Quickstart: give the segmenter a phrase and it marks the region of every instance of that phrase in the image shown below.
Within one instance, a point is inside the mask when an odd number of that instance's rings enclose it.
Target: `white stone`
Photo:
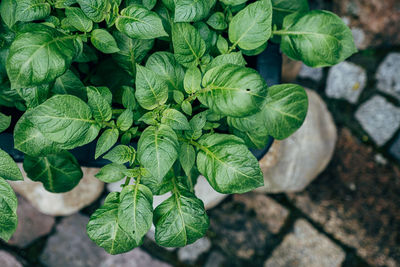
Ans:
[[[361,105],[356,112],[355,116],[363,128],[369,135],[373,139],[376,144],[380,146],[386,143],[394,134],[400,126],[400,109],[389,102],[385,98],[381,96],[374,96],[366,102]]]
[[[352,33],[355,44],[358,49],[365,49],[366,47],[366,37],[365,32],[360,28],[355,27],[351,28]]]
[[[393,96],[400,100],[400,53],[391,53],[386,56],[383,62],[379,66],[376,75],[377,84],[377,88],[383,92]]]
[[[211,242],[207,237],[203,237],[198,240],[192,244],[186,246],[178,250],[178,256],[179,260],[183,262],[192,263],[196,262],[200,255],[208,251],[211,247]]]
[[[17,193],[21,194],[26,199],[36,208],[42,213],[55,216],[66,216],[75,213],[84,207],[87,206],[96,200],[101,194],[104,188],[104,183],[93,176],[98,172],[98,169],[82,167],[83,177],[78,185],[71,191],[64,193],[53,193],[46,191],[42,184],[43,183],[33,181],[28,178],[20,162],[18,165],[24,177],[24,181],[10,181],[11,185]]]
[[[332,98],[339,99],[344,99],[354,104],[357,103],[359,97],[361,93],[364,89],[366,85],[367,79],[367,75],[365,70],[359,66],[346,61],[334,66],[330,69],[328,74],[326,92],[327,96]]]
[[[301,78],[306,79],[310,79],[316,82],[320,82],[323,77],[323,69],[321,68],[313,68],[308,66],[304,64],[303,63],[298,76]]]
[[[307,116],[304,123],[300,129],[287,139],[280,141],[275,140],[268,153],[260,161],[260,165],[264,175],[264,187],[259,188],[255,191],[275,193],[282,192],[292,192],[301,191],[323,171],[330,161],[333,154],[337,138],[337,131],[331,115],[324,102],[317,93],[307,89],[307,94],[309,98],[309,108]]]
[[[7,252],[0,250],[0,266],[3,267],[22,267],[23,265],[12,255]]]

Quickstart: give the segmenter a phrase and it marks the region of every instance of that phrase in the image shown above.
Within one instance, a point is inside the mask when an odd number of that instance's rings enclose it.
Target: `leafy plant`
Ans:
[[[196,1],[182,0],[2,0],[0,6],[0,105],[24,111],[14,128],[15,148],[26,154],[23,166],[30,179],[42,182],[47,190],[57,193],[71,190],[82,178],[80,167],[70,150],[97,140],[95,158],[103,157],[111,162],[99,171],[97,178],[108,183],[124,180],[121,193],[110,193],[103,204],[91,217],[87,230],[89,237],[111,254],[123,253],[141,245],[144,236],[154,222],[156,243],[168,247],[186,246],[206,234],[209,223],[203,202],[196,197],[194,189],[198,175],[202,174],[216,191],[227,194],[247,192],[263,185],[263,176],[257,161],[248,148],[264,148],[270,136],[282,140],[296,131],[304,121],[307,111],[307,95],[299,85],[286,84],[269,87],[255,69],[247,67],[244,55],[255,56],[265,50],[269,41],[280,43],[281,50],[290,57],[313,67],[329,66],[339,63],[356,52],[351,32],[337,16],[327,11],[309,10],[307,0],[200,0]],[[15,230],[17,222],[17,200],[6,180],[23,180],[20,171],[9,155],[0,149],[0,237],[7,241]],[[171,197],[153,210],[153,196],[171,192]],[[12,119],[0,112],[0,132],[9,128]]]

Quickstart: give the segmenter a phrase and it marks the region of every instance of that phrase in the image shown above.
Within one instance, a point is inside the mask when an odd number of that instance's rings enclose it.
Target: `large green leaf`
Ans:
[[[204,236],[209,226],[209,220],[205,210],[203,202],[190,192],[184,189],[179,190],[175,183],[173,195],[158,206],[154,211],[154,223],[156,228],[155,237],[157,244],[167,247],[182,247],[193,243],[198,239]]]
[[[33,108],[43,103],[48,98],[49,94],[50,86],[47,84],[43,84],[45,85],[41,85],[27,88],[16,88],[16,90],[20,96],[25,102],[26,107],[29,109],[29,108]]]
[[[279,26],[279,28],[282,24],[285,17],[286,16],[296,12],[305,12],[309,10],[308,0],[271,0],[272,4],[273,12],[273,24],[275,24]]]
[[[92,31],[91,36],[91,42],[95,48],[102,52],[102,53],[109,54],[119,52],[119,49],[115,40],[113,36],[107,31],[103,29],[96,29]]]
[[[11,237],[15,231],[17,226],[18,221],[17,216],[17,208],[18,202],[16,196],[11,187],[5,180],[0,177],[0,226],[1,224],[0,231],[0,238],[7,242]]]
[[[188,23],[174,23],[172,29],[172,40],[175,58],[179,63],[188,68],[192,67],[196,67],[200,62],[201,57],[204,55],[206,48],[205,42],[201,37],[198,31],[195,27]]]
[[[163,27],[161,19],[156,13],[148,10],[138,5],[131,5],[121,11],[121,15],[117,18],[116,23],[117,29],[132,38],[141,39],[152,39],[165,36],[168,36]]]
[[[0,133],[4,131],[10,126],[11,122],[11,116],[7,116],[0,112]]]
[[[76,1],[80,6],[85,15],[95,22],[98,23],[104,20],[104,19],[107,14],[107,5],[109,4],[108,0],[76,0]]]
[[[110,163],[112,164],[108,164],[101,168],[101,170],[94,176],[100,180],[107,183],[111,183],[119,181],[126,177],[126,172],[127,168],[123,165],[122,164]]]
[[[207,17],[210,11],[215,4],[217,0],[195,0],[197,1],[189,0],[175,0],[175,13],[174,22],[190,22],[199,21]]]
[[[95,158],[96,159],[103,154],[109,150],[117,141],[119,136],[119,132],[118,129],[108,129],[103,132],[103,133],[99,138],[96,145]]]
[[[161,123],[170,126],[172,129],[177,130],[189,130],[190,126],[186,116],[179,111],[175,109],[166,109],[162,114]]]
[[[174,163],[178,156],[178,141],[175,133],[168,125],[162,125],[158,126],[148,126],[143,132],[138,143],[138,158],[140,162],[150,173],[153,177],[161,181]]]
[[[242,139],[232,135],[220,134],[213,134],[204,137],[199,140],[197,159],[197,165],[199,172],[205,176],[211,185],[217,192],[229,194],[236,193],[242,193],[250,191],[258,187],[263,186],[264,182],[263,175],[259,166],[257,159],[253,156],[244,143]]]
[[[253,69],[231,64],[228,64],[210,69],[204,76],[202,83],[204,89],[201,90],[198,97],[201,103],[207,106],[215,113],[227,116],[236,117],[242,117],[251,115],[261,110],[265,102],[265,97],[267,93],[267,86],[264,79]]]
[[[94,121],[91,120],[92,116],[89,106],[77,97],[69,95],[56,95],[46,101],[34,109],[29,113],[28,118],[40,131],[47,138],[55,142],[66,145],[73,144],[81,140],[85,137]]]
[[[86,101],[87,97],[85,88],[83,84],[79,78],[70,70],[67,70],[65,73],[56,79],[54,84],[51,90],[55,94],[67,94],[74,95],[80,98],[85,101]]]
[[[4,0],[0,1],[0,12],[1,18],[7,26],[11,29],[15,23],[16,21],[15,15],[17,6],[17,1],[15,0]]]
[[[83,176],[83,174],[79,164],[73,155],[66,151],[60,152],[62,153],[48,155],[45,157],[33,157],[26,155],[24,159],[23,167],[30,179],[41,182],[47,191],[55,193],[60,193],[69,191],[75,187],[80,181]]]
[[[120,219],[118,216],[118,212],[120,204],[120,193],[116,192],[112,192],[107,197],[103,205],[94,212],[91,216],[87,228],[88,237],[99,246],[105,249],[109,254],[118,254],[127,252],[138,246],[138,245],[133,238],[131,233],[128,233],[121,228],[120,223]]]
[[[82,32],[89,32],[91,31],[93,27],[93,23],[85,14],[82,10],[81,8],[73,7],[68,7],[70,8],[66,8],[65,13],[69,24],[78,30]]]
[[[108,159],[114,163],[121,164],[128,162],[132,164],[134,161],[136,156],[136,152],[134,148],[129,146],[123,145],[118,145],[111,150],[105,155],[103,157],[104,159]]]
[[[219,0],[226,5],[236,6],[244,3],[248,1],[246,0]]]
[[[148,110],[152,110],[153,109],[160,105],[162,105],[167,102],[168,96],[168,87],[165,80],[160,78],[156,73],[149,69],[143,66],[137,65],[136,67],[137,71],[136,76],[136,91],[135,96],[139,104],[144,108]]]
[[[121,193],[120,198],[120,202],[118,214],[120,225],[122,229],[128,233],[131,233],[131,237],[134,239],[137,245],[141,244],[144,236],[148,231],[152,225],[153,213],[153,197],[152,193],[149,188],[145,186],[140,184],[134,185],[129,185],[124,188]]]
[[[50,15],[51,9],[51,7],[49,3],[48,3],[44,0],[18,0],[15,13],[15,17],[17,21],[29,22],[30,21],[43,19]]]
[[[206,66],[206,71],[210,70],[212,68],[228,64],[232,64],[240,66],[245,66],[246,64],[246,62],[241,52],[232,52],[228,54],[223,54],[216,57]]]
[[[8,180],[16,181],[19,180],[23,180],[22,174],[21,173],[18,167],[12,158],[4,151],[0,149],[0,178],[2,178]]]
[[[111,106],[102,94],[102,92],[97,88],[93,86],[86,87],[87,91],[88,99],[88,104],[93,114],[93,117],[98,121],[102,122],[106,122],[110,120],[112,116],[112,111]],[[107,88],[103,87],[104,88],[109,91]]]
[[[307,13],[297,13],[287,16],[284,20],[283,25],[283,29],[273,33],[281,36],[281,50],[292,59],[303,61],[307,66],[315,67],[332,66],[346,59],[357,51],[353,38],[352,32],[338,16],[328,11],[313,10]]]
[[[233,44],[233,46],[237,45],[241,48],[247,50],[251,50],[256,48],[267,42],[271,35],[272,19],[272,6],[270,0],[260,0],[256,2],[249,5],[235,15],[229,25],[229,39]]]
[[[56,78],[62,75],[69,67],[76,52],[75,42],[76,36],[66,35],[55,29],[44,25],[36,24],[31,25],[26,25],[25,31],[17,36],[10,48],[6,64],[7,72],[13,87],[29,87],[51,82]]]

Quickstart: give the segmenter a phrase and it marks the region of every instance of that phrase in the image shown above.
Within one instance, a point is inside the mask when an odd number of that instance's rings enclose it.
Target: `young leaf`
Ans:
[[[194,149],[193,146],[186,142],[182,142],[179,151],[179,160],[183,169],[185,173],[185,174],[189,176],[193,167],[194,167],[195,163],[196,154]]]
[[[274,32],[275,35],[281,35],[281,50],[289,57],[296,60],[300,60],[310,67],[315,67],[332,66],[346,59],[357,51],[351,31],[338,16],[328,11],[313,10],[307,13],[297,13],[287,16],[284,21],[282,30]]]
[[[96,159],[100,156],[106,152],[117,142],[119,135],[118,129],[108,129],[106,130],[105,130],[98,140],[96,145],[95,158]]]
[[[163,27],[162,22],[159,16],[154,12],[148,10],[138,5],[131,5],[121,11],[121,15],[117,18],[116,23],[117,29],[132,38],[141,39],[152,39],[165,36],[168,36]]]
[[[69,67],[73,58],[76,54],[75,40],[76,36],[69,36],[64,34],[57,30],[50,27],[38,24],[30,24],[26,26],[27,32],[23,32],[16,37],[10,48],[6,64],[7,72],[13,87],[29,87],[51,82],[56,78],[62,75]]]
[[[173,98],[176,103],[180,105],[184,100],[184,95],[181,91],[175,90],[173,92]]]
[[[125,108],[130,110],[133,111],[137,106],[135,95],[134,96],[135,92],[133,88],[128,86],[122,86],[123,93],[122,96],[122,103]]]
[[[198,239],[204,236],[209,226],[209,220],[205,210],[203,202],[193,194],[186,190],[182,190],[178,191],[176,184],[175,187],[174,194],[169,198],[160,204],[154,211],[154,223],[156,228],[155,237],[157,244],[167,247],[182,247],[195,242]]]
[[[93,86],[88,86],[90,87],[87,87],[88,104],[92,112],[93,116],[97,121],[102,122],[106,122],[110,120],[112,116],[112,112],[110,104],[107,101],[103,96],[100,90],[100,89],[97,88]],[[108,87],[104,89],[108,90]]]
[[[217,41],[217,37],[218,37],[215,31],[211,30],[210,29],[207,25],[207,24],[201,21],[194,23],[193,26],[195,26],[203,40],[205,41],[206,47],[206,51],[209,51],[213,49]]]
[[[11,122],[11,116],[7,116],[0,112],[0,133],[4,131],[10,126]]]
[[[125,165],[114,163],[110,163],[112,164],[108,164],[101,168],[99,172],[95,175],[98,179],[104,182],[109,183],[117,182],[123,179],[126,175],[125,173],[127,169],[126,169]]]
[[[188,115],[191,116],[192,114],[192,106],[190,102],[188,101],[183,101],[181,105],[182,111]]]
[[[120,203],[118,213],[119,220],[121,228],[127,233],[131,233],[131,237],[135,240],[136,244],[141,244],[144,236],[149,230],[152,225],[153,213],[153,197],[152,193],[149,188],[145,186],[140,184],[134,185],[129,185],[124,188],[121,193],[120,198]]]
[[[136,78],[136,91],[135,95],[137,100],[142,107],[150,111],[160,105],[162,105],[167,101],[168,97],[168,88],[164,80],[159,78],[156,73],[143,66],[137,65],[136,67],[137,71]]]
[[[127,252],[140,245],[133,238],[131,234],[123,230],[120,225],[120,219],[118,215],[118,212],[120,204],[120,192],[112,192],[106,197],[104,204],[91,215],[87,228],[87,233],[90,239],[96,243],[99,246],[103,248],[109,253],[113,255]]]
[[[9,184],[5,180],[0,177],[0,226],[1,224],[0,231],[0,238],[7,242],[11,237],[16,230],[18,221],[17,216],[17,207],[18,203],[17,198],[14,192]]]
[[[211,109],[214,113],[234,117],[242,117],[251,115],[261,110],[261,109],[265,103],[265,97],[267,93],[267,86],[264,79],[253,69],[243,67],[236,65],[228,64],[210,69],[204,76],[202,83],[204,89],[202,89],[198,97],[199,101]]]
[[[51,9],[50,4],[48,3],[44,0],[18,0],[16,9],[15,13],[15,17],[17,21],[29,22],[35,20],[40,20],[45,18],[50,15]]]
[[[216,12],[212,14],[207,21],[208,26],[209,25],[216,30],[222,30],[226,29],[228,25],[226,23],[224,14],[221,12]]]
[[[74,27],[78,30],[82,32],[89,32],[91,31],[93,27],[93,23],[85,14],[82,10],[82,9],[75,7],[68,7],[70,8],[66,8],[65,13],[69,24]]]
[[[206,48],[205,42],[201,37],[197,29],[193,26],[188,23],[175,23],[172,28],[172,41],[174,50],[174,54],[177,61],[184,66],[188,68],[192,67],[196,67],[200,62],[201,57],[204,55]]]
[[[12,158],[4,151],[0,149],[0,178],[2,178],[8,180],[16,181],[19,180],[23,180],[23,178],[21,172],[16,164]]]
[[[95,48],[102,52],[106,54],[110,54],[114,53],[119,52],[119,49],[115,40],[113,36],[107,31],[103,29],[96,29],[92,31],[91,36],[91,42]]]
[[[200,70],[197,68],[191,68],[186,71],[184,79],[184,88],[187,93],[190,94],[194,93],[200,90],[201,88],[201,80],[202,78]]]
[[[157,125],[158,123],[157,119],[158,115],[157,112],[150,111],[150,112],[145,113],[139,120],[139,121],[144,123],[148,125]]]
[[[34,109],[28,114],[28,118],[39,130],[45,137],[55,142],[66,145],[75,143],[79,140],[83,139],[88,132],[91,125],[94,121],[91,120],[92,115],[89,106],[80,99],[74,96],[68,95],[57,95],[52,97]]]
[[[88,17],[93,21],[97,23],[103,21],[107,13],[107,9],[108,1],[106,0],[76,0],[76,1],[80,6],[82,10],[85,14]]]
[[[212,187],[218,192],[227,194],[248,192],[258,187],[263,186],[264,182],[263,175],[259,166],[257,159],[253,156],[244,143],[242,139],[232,135],[222,134],[213,134],[204,137],[199,140],[197,159],[197,165],[199,172],[205,176]]]
[[[175,109],[167,109],[162,113],[161,123],[170,126],[172,129],[177,130],[186,130],[190,129],[190,126],[188,121],[185,115],[182,114],[182,113]]]
[[[175,15],[174,22],[193,22],[201,20],[208,16],[210,11],[216,3],[216,0],[199,0],[195,1],[191,0],[176,0],[175,7]]]
[[[136,152],[133,147],[131,147],[124,145],[119,145],[115,147],[105,155],[104,154],[103,158],[111,161],[118,164],[123,164],[127,162],[133,163],[135,160]]]
[[[271,35],[272,19],[272,6],[270,0],[259,0],[247,6],[242,10],[235,15],[229,25],[229,39],[233,44],[233,46],[238,45],[241,49],[251,50],[256,48],[267,42]]]
[[[160,182],[172,166],[177,158],[178,142],[175,132],[167,125],[160,125],[159,127],[151,126],[147,127],[143,132],[139,140],[137,152],[139,161],[149,172],[152,176]]]
[[[118,117],[116,125],[122,131],[126,131],[132,126],[133,122],[133,113],[131,110],[127,109]]]
[[[55,193],[61,193],[69,191],[75,187],[80,181],[83,175],[79,164],[73,155],[66,151],[60,152],[62,153],[48,155],[45,157],[33,157],[26,155],[24,159],[23,167],[30,179],[41,182],[47,191]]]
[[[273,12],[273,24],[275,24],[279,26],[277,27],[281,27],[283,21],[286,16],[296,12],[307,12],[309,9],[308,1],[306,0],[271,0],[272,4]]]

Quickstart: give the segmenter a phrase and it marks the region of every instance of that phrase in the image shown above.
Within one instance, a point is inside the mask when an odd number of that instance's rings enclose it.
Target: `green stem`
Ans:
[[[123,186],[123,187],[127,187],[125,186],[129,185],[131,178],[132,177],[127,177]]]

